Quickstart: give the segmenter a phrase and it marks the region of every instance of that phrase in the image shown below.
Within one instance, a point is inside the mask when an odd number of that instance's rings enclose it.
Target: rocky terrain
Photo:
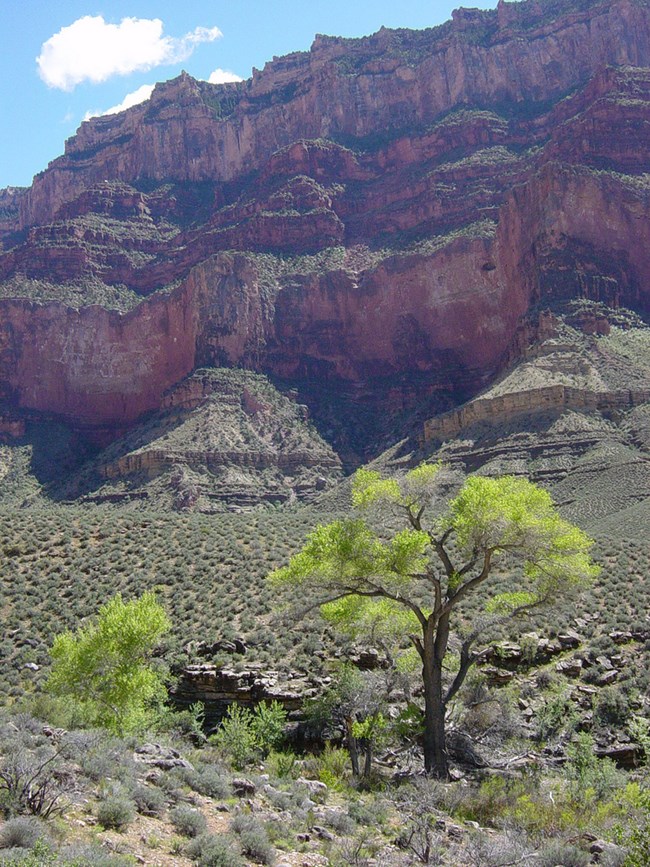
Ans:
[[[293,389],[348,468],[377,453],[433,415],[450,410],[492,384],[536,339],[529,315],[558,302],[582,298],[647,315],[650,240],[647,130],[650,100],[650,8],[644,0],[564,0],[544,5],[528,0],[488,11],[458,10],[449,23],[426,31],[384,30],[359,41],[318,36],[310,51],[274,59],[244,83],[214,86],[184,75],[156,87],[151,99],[120,114],[88,120],[28,190],[10,188],[0,195],[0,379],[5,439],[21,435],[25,421],[51,419],[64,424],[93,451],[122,437],[151,412],[164,411],[169,390],[201,367],[241,367],[268,375],[281,390]],[[121,459],[107,471],[130,487],[134,463]],[[624,406],[643,403],[644,384]],[[569,404],[593,398],[545,396]]]

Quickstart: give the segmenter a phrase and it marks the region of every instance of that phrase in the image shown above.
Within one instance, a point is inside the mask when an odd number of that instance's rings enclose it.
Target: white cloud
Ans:
[[[104,111],[88,111],[84,117],[84,120],[88,120],[93,117],[115,114],[125,110],[146,100],[152,95],[155,85],[144,84],[136,90],[126,95],[120,104],[114,106]]]
[[[163,36],[163,22],[159,19],[124,18],[119,24],[108,24],[102,16],[84,16],[55,34],[43,44],[37,62],[41,79],[50,87],[71,91],[82,81],[102,82],[116,75],[124,75],[134,71],[146,71],[161,65],[181,62],[189,57],[198,44],[215,40],[223,34],[217,27],[210,28],[200,27],[180,38]]]
[[[218,68],[212,72],[207,80],[209,83],[216,84],[233,83],[243,81],[241,77],[229,71]]]

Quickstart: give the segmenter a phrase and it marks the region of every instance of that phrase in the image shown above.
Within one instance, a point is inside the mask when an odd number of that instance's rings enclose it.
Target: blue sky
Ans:
[[[0,187],[30,184],[33,175],[46,167],[48,162],[63,152],[64,140],[74,134],[84,117],[119,106],[129,94],[145,95],[147,86],[176,76],[183,68],[198,78],[220,80],[230,74],[247,79],[253,67],[261,68],[271,57],[309,48],[316,33],[357,37],[377,31],[381,26],[422,28],[444,22],[458,4],[444,0],[305,0],[103,0],[0,0],[0,33],[2,37],[0,105],[2,120],[0,131]],[[471,0],[465,5],[493,9],[497,0]]]

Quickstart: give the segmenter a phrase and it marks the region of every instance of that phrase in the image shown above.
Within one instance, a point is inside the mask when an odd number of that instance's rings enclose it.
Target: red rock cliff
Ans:
[[[158,405],[164,390],[198,365],[243,365],[297,383],[305,395],[327,383],[384,414],[435,395],[438,407],[447,408],[488,382],[512,354],[519,322],[533,304],[580,295],[648,310],[650,277],[648,126],[650,122],[650,5],[644,0],[531,0],[500,4],[495,11],[460,10],[444,26],[420,32],[384,30],[360,41],[317,36],[311,51],[274,60],[245,83],[215,86],[185,76],[157,86],[150,100],[118,115],[88,121],[27,192],[4,193],[0,269],[0,378],[7,402],[30,409],[51,412],[107,437]]]

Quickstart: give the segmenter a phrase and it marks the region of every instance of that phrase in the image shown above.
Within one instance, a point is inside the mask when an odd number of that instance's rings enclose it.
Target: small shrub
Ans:
[[[203,727],[205,720],[205,711],[204,706],[201,702],[197,702],[184,711],[161,713],[160,727],[169,732],[177,738],[186,738],[196,746],[202,746],[207,740]]]
[[[27,813],[44,818],[48,818],[63,809],[63,798],[65,794],[64,778],[56,772],[61,768],[59,759],[63,756],[64,748],[55,750],[47,746],[27,747],[18,741],[3,744],[3,751],[6,756],[0,768],[0,803],[7,813]]]
[[[199,867],[245,867],[245,863],[240,854],[233,846],[231,841],[223,835],[217,835],[208,833],[196,838],[186,847],[186,855],[196,862]]]
[[[605,727],[615,726],[620,727],[625,725],[631,714],[628,699],[617,688],[605,686],[597,695],[594,702],[594,708],[593,712],[594,720],[598,725]]]
[[[273,864],[275,859],[275,851],[264,829],[259,830],[251,830],[243,831],[240,836],[240,840],[244,854],[257,863],[268,865]]]
[[[191,808],[187,806],[182,805],[173,809],[170,814],[170,820],[175,830],[180,834],[187,837],[197,837],[206,831],[207,823],[205,816],[197,810]]]
[[[281,779],[294,779],[298,776],[300,771],[295,753],[283,751],[271,751],[268,756],[265,763],[265,767],[268,773],[272,776]]]
[[[591,856],[586,852],[573,845],[565,843],[561,841],[552,841],[541,849],[538,853],[535,864],[541,867],[557,867],[557,865],[562,865],[562,867],[586,867],[591,863]]]
[[[553,696],[540,707],[536,715],[537,735],[543,741],[550,737],[559,735],[561,731],[571,731],[575,727],[578,717],[575,707],[566,694],[559,694]]]
[[[166,807],[166,799],[164,793],[158,788],[143,785],[139,785],[133,790],[132,797],[137,810],[140,814],[148,816],[160,816]]]
[[[231,827],[239,836],[244,854],[257,863],[269,865],[273,863],[275,858],[275,852],[264,826],[253,816],[240,813],[232,820]]]
[[[188,785],[196,792],[210,798],[226,798],[230,793],[230,783],[228,775],[217,765],[205,765],[197,769],[186,774],[184,778]]]
[[[132,867],[133,861],[132,857],[113,854],[107,852],[98,845],[74,844],[65,848],[57,855],[52,863],[59,865],[69,865],[69,867]]]
[[[255,731],[252,726],[251,713],[246,709],[233,704],[228,707],[227,715],[221,723],[219,730],[211,737],[214,742],[231,760],[234,767],[240,770],[255,759],[257,752],[257,744]]]
[[[97,819],[102,826],[107,829],[113,829],[119,831],[125,830],[131,823],[135,816],[135,804],[131,801],[119,795],[115,795],[107,798],[99,804],[97,811]]]
[[[258,747],[264,756],[272,750],[277,750],[283,742],[287,713],[280,703],[275,700],[270,703],[261,702],[256,708],[253,714],[253,727]]]
[[[614,763],[610,760],[603,758],[599,758],[595,755],[593,738],[587,733],[582,732],[567,748],[567,758],[566,773],[570,781],[570,790],[575,802],[585,802],[595,796],[599,801],[606,796],[615,786],[618,780],[618,774]]]
[[[19,848],[30,849],[40,840],[44,837],[45,833],[43,826],[38,820],[30,817],[18,817],[7,820],[0,828],[0,848],[4,849]]]
[[[328,743],[318,758],[316,772],[319,780],[324,783],[330,788],[339,789],[343,787],[347,781],[349,758],[347,751],[336,747],[333,747]]]
[[[359,825],[369,827],[374,827],[377,822],[377,815],[375,811],[361,799],[350,803],[348,807],[348,815],[353,822]]]
[[[230,705],[225,719],[212,739],[223,752],[228,755],[236,768],[242,769],[261,755],[266,755],[271,750],[279,747],[284,737],[284,728],[286,720],[286,710],[276,701],[269,703],[263,702],[258,705],[254,712],[234,704]]]
[[[355,820],[348,814],[342,811],[333,811],[327,815],[326,821],[328,825],[336,831],[338,835],[345,836],[350,835],[354,832],[356,825]]]

